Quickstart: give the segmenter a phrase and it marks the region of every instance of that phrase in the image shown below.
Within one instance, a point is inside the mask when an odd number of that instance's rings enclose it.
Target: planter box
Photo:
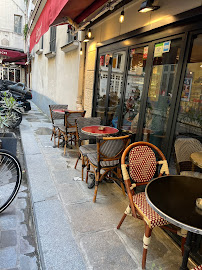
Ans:
[[[10,133],[0,133],[1,147],[3,149],[7,150],[12,153],[12,154],[16,156],[17,146],[17,140],[16,135],[12,132],[8,132]]]

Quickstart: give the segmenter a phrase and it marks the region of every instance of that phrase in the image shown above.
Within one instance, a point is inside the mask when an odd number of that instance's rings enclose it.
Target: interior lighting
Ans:
[[[124,22],[124,10],[122,10],[119,18],[119,22],[122,23]]]
[[[80,50],[80,55],[83,55],[83,51],[81,47]]]
[[[156,10],[160,8],[160,6],[153,6],[153,4],[154,0],[147,0],[143,2],[142,3],[139,10],[138,11],[138,12],[145,13],[147,12]]]
[[[89,29],[87,35],[89,39],[91,39],[92,35],[91,29]]]
[[[84,42],[89,42],[90,39],[89,39],[88,35],[86,35],[83,41]]]

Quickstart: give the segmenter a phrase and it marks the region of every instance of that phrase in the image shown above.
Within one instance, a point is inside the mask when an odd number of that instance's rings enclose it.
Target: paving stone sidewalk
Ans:
[[[144,225],[142,221],[127,216],[120,230],[115,229],[118,223],[123,214],[128,203],[127,198],[123,196],[121,189],[116,184],[110,183],[100,183],[98,191],[97,200],[96,204],[92,202],[94,190],[88,189],[86,183],[81,181],[77,177],[81,177],[81,162],[79,162],[77,171],[74,167],[78,153],[78,149],[68,150],[66,156],[63,155],[63,148],[53,148],[53,143],[50,139],[51,135],[51,124],[49,119],[32,103],[32,110],[24,118],[20,128],[22,141],[25,157],[33,210],[38,239],[39,249],[42,265],[42,269],[49,270],[67,270],[71,269],[80,270],[86,269],[115,270],[133,269],[140,270],[142,257],[142,240],[144,232]],[[152,235],[152,240],[148,251],[147,262],[147,269],[156,270],[176,270],[180,267],[182,258],[180,250],[167,235],[160,228],[154,228]]]
[[[9,207],[5,211],[0,214],[0,270],[39,270],[40,268],[38,254],[37,249],[36,238],[33,221],[31,207],[30,202],[29,191],[27,185],[26,171],[25,171],[23,154],[19,134],[19,130],[14,130],[18,138],[17,155],[18,158],[22,167],[23,177],[22,183],[19,191],[17,196]]]

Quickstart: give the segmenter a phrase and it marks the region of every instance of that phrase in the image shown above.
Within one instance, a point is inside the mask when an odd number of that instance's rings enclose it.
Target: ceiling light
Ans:
[[[80,50],[80,55],[83,55],[83,51],[81,47]]]
[[[90,29],[89,28],[88,33],[87,35],[89,39],[92,37],[92,33]]]
[[[122,23],[124,22],[124,10],[122,10],[119,18],[119,22]]]
[[[142,3],[139,10],[138,11],[138,12],[145,13],[147,12],[156,10],[160,8],[160,6],[154,6],[152,5],[154,1],[155,0],[147,0],[143,2]]]
[[[83,41],[84,42],[89,42],[90,39],[89,39],[88,35],[86,35]]]

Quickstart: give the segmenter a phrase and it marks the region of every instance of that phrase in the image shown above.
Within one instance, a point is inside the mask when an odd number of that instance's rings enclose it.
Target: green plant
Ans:
[[[151,270],[163,270],[162,267],[158,266],[160,267],[156,267],[156,264],[154,262],[151,267]]]
[[[28,31],[28,24],[25,24],[23,31],[24,35],[25,40],[26,39]]]

